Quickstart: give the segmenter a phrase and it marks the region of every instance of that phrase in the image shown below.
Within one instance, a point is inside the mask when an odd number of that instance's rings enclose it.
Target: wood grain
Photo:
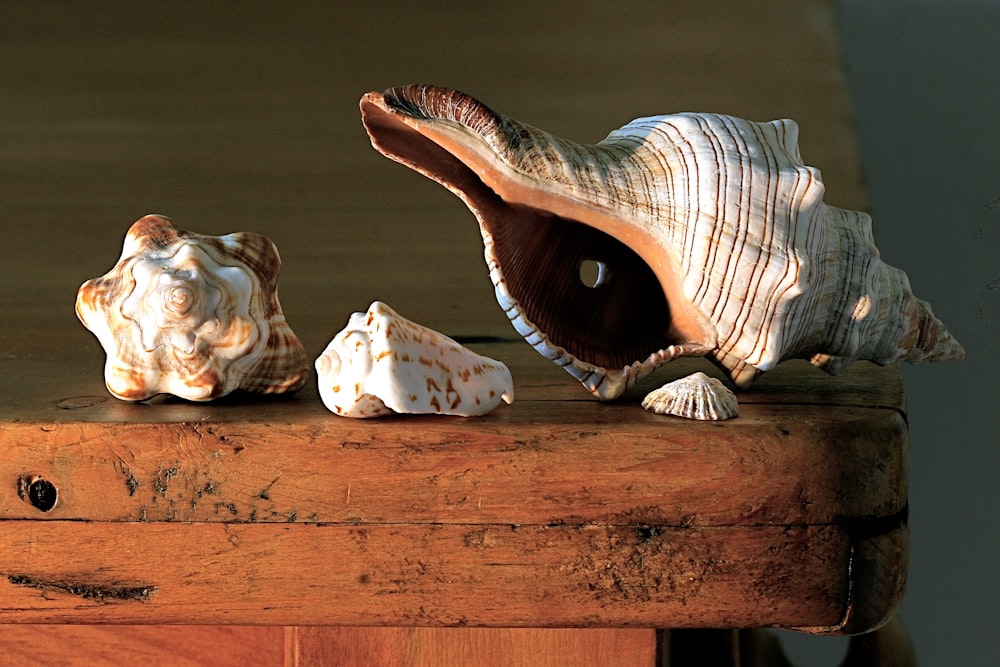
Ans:
[[[5,665],[132,665],[136,666],[169,665],[173,667],[203,667],[207,665],[222,667],[281,667],[284,663],[283,629],[256,627],[209,627],[175,626],[171,627],[88,625],[14,625],[0,624],[0,647]]]
[[[29,621],[312,624],[318,619],[333,625],[564,627],[684,627],[809,626],[829,631],[859,628],[846,625],[852,606],[865,606],[868,618],[886,614],[886,601],[850,594],[859,572],[850,568],[854,536],[849,526],[686,528],[636,526],[388,525],[328,526],[324,525],[2,522],[0,536],[7,546],[0,559],[0,615],[7,621]],[[882,538],[894,541],[898,527]]]
[[[564,629],[523,629],[357,628],[295,627],[288,630],[286,637],[286,667],[324,667],[332,665],[378,665],[382,667],[433,667],[441,665],[476,665],[482,667],[597,667],[610,664],[656,667],[657,652],[654,630]]]
[[[406,625],[614,625],[659,627],[777,625],[825,632],[869,629],[883,622],[902,596],[907,531],[905,423],[897,409],[841,406],[824,410],[799,402],[797,372],[775,371],[770,395],[791,397],[786,401],[747,406],[741,418],[718,425],[665,420],[629,405],[535,400],[478,420],[421,417],[365,422],[336,418],[242,422],[18,422],[0,427],[0,442],[7,453],[0,474],[11,481],[0,501],[12,548],[2,570],[11,599],[0,613],[28,621],[52,619],[188,622],[309,623],[319,613],[328,623]],[[205,578],[186,568],[231,560],[249,558],[257,570],[218,570]],[[851,373],[849,386],[876,385],[893,370],[864,367]],[[30,491],[40,480],[51,484],[59,498],[46,512]],[[31,610],[22,597],[97,602]],[[311,598],[312,590],[350,592],[346,598]],[[540,598],[504,599],[509,590],[531,591]],[[318,553],[334,559],[346,570],[331,572],[327,560],[309,560]],[[205,597],[228,601],[223,609],[205,604]],[[230,550],[236,542],[253,548],[248,555]]]
[[[297,626],[285,628],[226,626],[124,626],[0,625],[0,645],[8,662],[71,665],[119,664],[144,665],[169,664],[181,667],[201,665],[279,667],[325,667],[338,666],[423,667],[472,664],[484,667],[594,667],[611,664],[656,667],[791,667],[777,636],[765,630],[688,630],[655,632],[651,630],[609,629],[532,629],[337,627]],[[910,667],[917,664],[909,639],[902,625],[895,620],[874,633],[852,637],[842,667]]]
[[[331,417],[322,421],[264,421],[253,423],[17,423],[0,426],[0,480],[0,517],[32,519],[84,519],[97,521],[334,522],[429,522],[537,524],[602,522],[695,525],[821,524],[857,517],[894,515],[906,506],[905,425],[896,411],[853,407],[823,412],[809,406],[747,406],[740,418],[723,424],[699,423],[650,415],[632,405],[594,406],[588,403],[526,402],[488,418],[473,420],[414,417],[368,422]],[[34,480],[44,480],[55,487],[59,501],[47,512],[33,505],[25,489]]]
[[[636,667],[656,665],[656,643],[653,630],[587,629],[508,629],[370,628],[214,626],[0,625],[0,648],[4,655],[4,664],[111,665],[198,667],[213,665],[220,667],[367,667],[435,667],[443,665],[476,665],[480,667],[597,667],[611,663]]]

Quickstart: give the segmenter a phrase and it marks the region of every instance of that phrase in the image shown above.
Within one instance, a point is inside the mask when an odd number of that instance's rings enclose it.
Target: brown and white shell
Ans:
[[[373,417],[397,413],[472,416],[485,415],[503,402],[513,402],[513,385],[510,372],[503,363],[475,353],[447,336],[402,317],[382,302],[374,301],[366,312],[354,312],[344,329],[335,336],[315,362],[320,396],[327,408],[338,415],[352,417]]]
[[[882,262],[874,245],[869,215],[826,205],[820,172],[801,161],[794,121],[754,122],[719,114],[685,113],[636,119],[593,146],[564,140],[495,112],[462,92],[427,86],[410,86],[365,94],[361,101],[362,119],[376,150],[443,184],[465,202],[478,219],[497,299],[517,330],[538,352],[566,369],[599,398],[613,398],[660,365],[681,355],[707,355],[725,369],[739,388],[749,387],[758,374],[789,358],[805,358],[832,374],[860,358],[879,363],[963,358],[963,350],[923,302],[913,296],[904,273]],[[581,267],[595,274],[581,281]]]
[[[735,418],[738,414],[738,401],[734,393],[719,380],[709,376],[702,372],[697,372],[688,376],[669,382],[647,394],[642,403],[644,408],[658,414],[671,415],[690,419],[708,421],[720,421]]]
[[[285,319],[277,297],[277,283],[281,262],[273,242],[257,233],[243,232],[214,237],[183,231],[165,216],[148,215],[135,222],[127,233],[119,261],[107,275],[87,281],[79,288],[75,311],[84,325],[98,338],[107,355],[104,374],[108,390],[118,398],[136,402],[164,392],[193,401],[215,400],[237,389],[263,393],[281,393],[299,390],[308,378],[308,362],[302,346]]]

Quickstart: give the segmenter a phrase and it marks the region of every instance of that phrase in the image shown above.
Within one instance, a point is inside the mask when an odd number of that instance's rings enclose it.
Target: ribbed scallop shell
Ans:
[[[397,413],[442,414],[465,416],[483,415],[495,409],[501,401],[512,403],[513,385],[510,372],[503,363],[477,354],[444,335],[400,316],[383,302],[372,302],[367,312],[352,314],[346,327],[334,337],[315,363],[321,399],[329,410],[341,416],[356,417],[372,417]]]
[[[636,119],[595,145],[575,144],[501,115],[461,92],[426,86],[411,86],[363,96],[361,117],[377,150],[445,185],[468,205],[479,222],[496,297],[519,333],[543,355],[562,366],[600,398],[614,398],[659,365],[681,355],[708,355],[727,370],[737,386],[747,388],[758,374],[789,358],[806,358],[832,374],[858,358],[879,362],[961,359],[965,353],[924,303],[913,296],[904,273],[881,262],[866,214],[824,205],[820,172],[801,163],[794,121],[754,122],[717,114],[689,113]],[[580,280],[581,266],[597,268],[598,279]]]
[[[133,224],[126,236],[121,257],[109,274],[85,282],[77,292],[76,311],[81,321],[99,340],[106,353],[105,380],[110,393],[119,398],[136,402],[164,392],[196,402],[218,398],[238,389],[263,393],[283,393],[300,389],[308,378],[308,362],[301,344],[284,318],[276,293],[281,260],[272,241],[258,234],[243,232],[217,237],[182,231],[166,216],[148,215]]]
[[[717,421],[732,419],[738,415],[738,402],[736,396],[720,380],[708,376],[700,371],[690,375],[668,383],[648,394],[642,402],[643,407],[658,414],[672,415],[691,419]]]

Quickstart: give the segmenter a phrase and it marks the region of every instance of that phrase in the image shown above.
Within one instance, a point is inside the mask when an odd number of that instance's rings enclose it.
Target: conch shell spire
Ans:
[[[760,123],[717,114],[688,113],[635,119],[593,146],[567,141],[497,113],[463,92],[428,86],[409,86],[365,94],[360,103],[363,121],[375,149],[444,185],[466,203],[479,223],[497,299],[519,333],[542,354],[562,366],[601,399],[614,398],[658,366],[678,356],[707,355],[727,370],[737,387],[748,388],[756,376],[788,358],[806,358],[832,374],[859,358],[882,364],[906,361],[961,359],[965,353],[923,302],[913,296],[904,273],[883,263],[873,242],[869,215],[826,205],[820,172],[802,163],[797,143],[798,126],[790,119]],[[581,280],[581,268],[596,267],[596,279]]]

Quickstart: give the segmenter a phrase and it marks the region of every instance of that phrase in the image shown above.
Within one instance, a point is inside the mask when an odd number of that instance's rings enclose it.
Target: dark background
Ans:
[[[983,0],[837,0],[845,69],[852,95],[878,245],[887,262],[906,269],[916,294],[933,304],[937,314],[964,345],[968,357],[960,364],[903,366],[910,427],[911,558],[909,588],[900,614],[911,634],[921,666],[1000,665],[1000,569],[998,565],[1000,438],[997,425],[1000,327],[1000,2]]]
[[[932,667],[1000,665],[1000,569],[998,565],[1000,438],[997,427],[1000,326],[1000,3],[993,0],[837,0],[836,5],[846,75],[851,93],[877,243],[885,261],[906,270],[915,293],[929,302],[966,349],[966,361],[956,364],[903,366],[910,430],[910,506],[911,550],[909,584],[900,615],[910,634],[920,665]],[[840,657],[823,639],[782,634],[798,665],[837,665]]]

